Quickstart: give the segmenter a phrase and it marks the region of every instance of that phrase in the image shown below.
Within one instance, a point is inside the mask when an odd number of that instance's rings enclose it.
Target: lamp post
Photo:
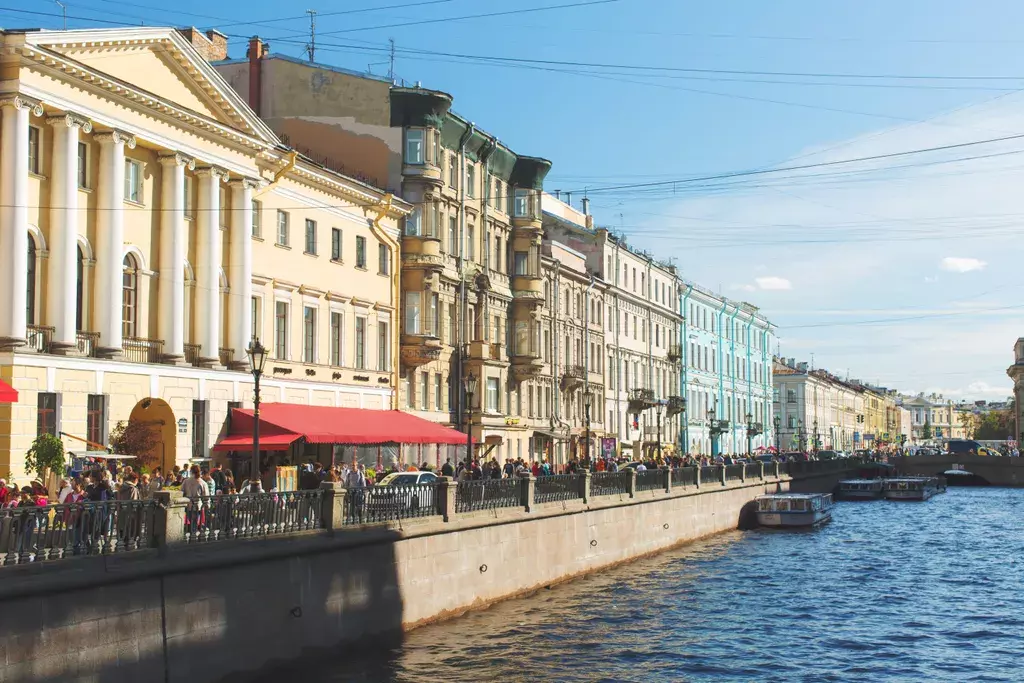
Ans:
[[[776,447],[778,456],[781,452],[780,442],[781,436],[780,432],[781,424],[781,419],[778,415],[773,418],[773,425],[775,433]]]
[[[818,431],[818,422],[816,417],[813,423],[813,450],[816,451],[820,448],[819,442]]]
[[[259,461],[259,440],[260,434],[259,430],[260,412],[260,378],[263,373],[267,355],[265,347],[260,342],[258,337],[254,337],[246,351],[249,362],[249,367],[254,379],[254,384],[253,445],[250,489],[252,482],[260,482]]]
[[[718,454],[716,448],[716,431],[717,427],[716,420],[716,411],[715,407],[709,407],[706,414],[708,424],[710,440],[711,440],[711,452],[712,458],[717,457]]]
[[[585,446],[584,451],[584,461],[583,466],[588,468],[591,467],[590,448],[590,441],[591,437],[590,433],[591,409],[593,398],[592,392],[588,389],[583,393],[584,407]]]
[[[747,425],[747,455],[748,457],[752,456],[752,442],[753,430],[753,415],[748,412],[745,416],[746,421]]]
[[[477,393],[478,379],[471,371],[465,378],[466,410],[467,455],[466,456],[466,465],[471,467],[473,459],[472,424],[473,404],[473,396]]]
[[[661,423],[663,408],[663,406],[659,404],[656,411],[657,425],[657,455],[660,460],[662,452],[661,445]]]

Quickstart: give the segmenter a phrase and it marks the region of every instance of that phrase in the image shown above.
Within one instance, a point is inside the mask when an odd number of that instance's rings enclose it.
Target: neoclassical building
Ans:
[[[68,449],[95,450],[118,420],[141,419],[160,427],[162,460],[167,465],[206,455],[224,427],[229,408],[252,404],[252,386],[245,349],[258,336],[269,350],[262,401],[378,408],[393,408],[398,361],[396,252],[399,222],[412,207],[382,190],[329,169],[291,151],[204,59],[199,48],[222,37],[163,27],[70,31],[1,32],[0,248],[5,296],[0,297],[0,377],[20,392],[17,403],[0,406],[0,472],[22,473],[24,453],[40,431],[62,434]]]

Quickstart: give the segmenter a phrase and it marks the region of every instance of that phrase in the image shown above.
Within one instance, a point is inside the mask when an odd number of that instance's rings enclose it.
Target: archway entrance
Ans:
[[[175,419],[173,411],[166,401],[156,398],[145,398],[135,405],[129,417],[129,423],[141,423],[151,428],[158,437],[157,443],[150,452],[151,461],[158,462],[166,474],[176,462],[176,444],[177,440]]]

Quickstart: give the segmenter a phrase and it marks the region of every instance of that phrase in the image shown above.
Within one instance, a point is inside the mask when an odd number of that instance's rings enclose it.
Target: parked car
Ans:
[[[781,455],[788,461],[809,461],[810,459],[809,455],[806,453],[798,451],[794,451],[792,452],[785,452]]]
[[[840,457],[836,451],[832,450],[819,450],[816,455],[818,460],[832,460],[836,459]]]
[[[417,484],[437,483],[438,476],[432,472],[424,471],[417,471],[415,472],[398,472],[392,473],[383,478],[378,484],[378,486],[395,486]]]
[[[438,483],[438,476],[431,472],[420,471],[416,472],[398,472],[388,475],[376,485],[370,495],[372,505],[382,508],[396,507],[401,510],[416,510],[422,507],[434,507],[436,504],[435,487],[429,485]]]

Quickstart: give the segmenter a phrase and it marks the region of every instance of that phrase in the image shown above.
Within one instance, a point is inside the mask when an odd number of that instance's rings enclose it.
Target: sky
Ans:
[[[454,94],[454,109],[522,154],[544,156],[554,163],[545,188],[589,197],[596,222],[625,235],[630,243],[674,262],[686,278],[759,307],[778,328],[778,351],[842,375],[911,392],[937,392],[953,398],[1002,400],[1013,388],[1005,373],[1016,337],[1024,335],[1024,278],[1020,274],[1024,212],[1024,138],[973,144],[1024,133],[1024,3],[1002,0],[723,1],[639,0],[351,0],[316,7],[316,61],[384,76],[389,70],[389,39],[394,39],[396,77]],[[230,36],[230,57],[245,57],[245,37],[257,34],[269,41],[273,52],[305,57],[310,18],[300,9],[267,0],[209,2],[178,0],[170,9],[151,0],[69,0],[68,28],[139,23],[216,28]],[[0,26],[60,28],[61,7],[43,0],[0,4]]]

